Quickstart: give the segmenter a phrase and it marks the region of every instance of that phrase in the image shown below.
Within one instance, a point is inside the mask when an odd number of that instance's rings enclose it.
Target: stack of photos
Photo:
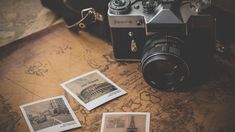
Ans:
[[[38,101],[23,105],[20,106],[21,110],[29,128],[31,132],[35,132],[35,131],[39,132],[52,131],[63,131],[79,127],[81,127],[81,125],[64,96],[58,96],[56,97],[50,98]]]
[[[112,113],[103,113],[102,124],[101,128],[101,132],[149,132],[150,126],[150,113],[131,112],[114,112]]]
[[[86,109],[91,110],[113,99],[123,95],[127,93],[106,77],[100,72],[97,70],[85,74],[81,75],[61,84],[62,87],[82,105],[86,108]]]

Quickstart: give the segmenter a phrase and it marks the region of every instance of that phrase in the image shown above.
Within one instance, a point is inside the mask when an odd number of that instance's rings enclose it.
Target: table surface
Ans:
[[[118,62],[113,58],[111,45],[107,42],[93,36],[86,32],[82,32],[78,35],[70,32],[65,28],[64,24],[59,24],[15,42],[0,49],[0,131],[20,131],[24,132],[29,130],[20,110],[19,106],[34,101],[55,96],[64,95],[68,101],[82,125],[82,128],[75,129],[70,131],[87,132],[99,131],[101,127],[102,112],[151,112],[151,131],[164,132],[228,132],[235,131],[235,58],[235,46],[231,47],[232,51],[230,57],[222,57],[216,56],[216,64],[213,68],[213,72],[209,79],[204,83],[197,86],[191,87],[187,90],[182,92],[162,92],[149,87],[143,79],[138,62]],[[99,70],[122,88],[128,92],[128,94],[107,103],[93,110],[89,111],[79,104],[76,100],[60,87],[60,84],[72,78],[96,69]]]

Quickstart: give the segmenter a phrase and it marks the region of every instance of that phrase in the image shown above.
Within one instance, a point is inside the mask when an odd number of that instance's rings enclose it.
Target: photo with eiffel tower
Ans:
[[[110,113],[103,113],[102,124],[101,128],[101,132],[149,132],[150,124],[150,113],[136,112],[112,112]]]

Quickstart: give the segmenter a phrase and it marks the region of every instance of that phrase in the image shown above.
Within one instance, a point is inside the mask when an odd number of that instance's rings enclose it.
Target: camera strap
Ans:
[[[81,13],[81,19],[79,20],[75,23],[71,25],[67,25],[67,28],[73,31],[79,31],[84,29],[89,25],[97,22],[98,21],[103,22],[103,16],[99,13],[94,10],[96,9],[90,8],[86,8],[82,10]]]

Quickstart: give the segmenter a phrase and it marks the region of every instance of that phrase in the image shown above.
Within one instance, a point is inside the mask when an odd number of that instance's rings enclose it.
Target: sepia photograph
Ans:
[[[94,71],[90,72],[74,78],[68,81],[61,84],[62,87],[82,105],[89,110],[91,110],[113,99],[123,95],[127,93],[122,89],[119,87],[109,79],[102,74],[102,73],[97,70]]]
[[[101,129],[101,132],[149,132],[150,124],[150,113],[136,112],[113,112],[109,113],[103,113]]]
[[[31,132],[42,131],[63,131],[79,127],[81,127],[81,125],[76,116],[69,105],[65,97],[63,96],[59,96],[51,98],[50,98],[34,102],[20,106],[21,110],[26,121],[28,126],[29,126]]]

